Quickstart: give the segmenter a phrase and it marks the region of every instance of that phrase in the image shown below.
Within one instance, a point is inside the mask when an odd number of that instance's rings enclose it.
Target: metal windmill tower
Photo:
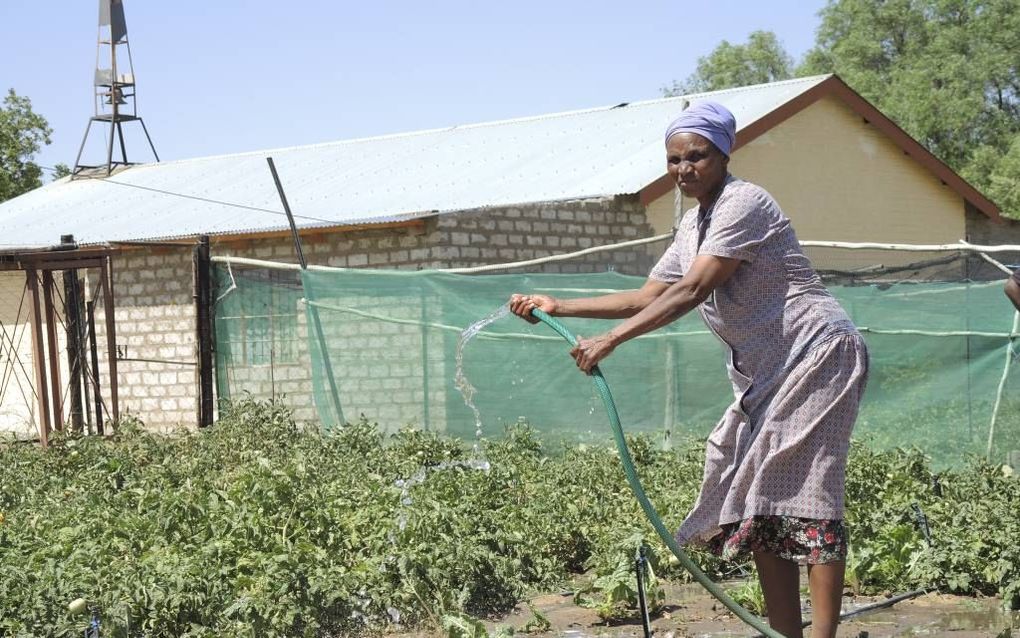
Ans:
[[[79,176],[97,169],[105,169],[105,174],[109,176],[115,167],[129,165],[122,124],[126,122],[139,122],[157,162],[159,158],[142,118],[138,116],[135,98],[135,79],[122,0],[99,0],[99,20],[96,69],[94,77],[94,114],[89,121],[73,168],[73,176]],[[107,139],[105,164],[87,165],[81,163],[82,153],[94,122],[109,126]],[[114,160],[114,139],[119,140],[121,160]],[[126,59],[127,72],[122,71]]]

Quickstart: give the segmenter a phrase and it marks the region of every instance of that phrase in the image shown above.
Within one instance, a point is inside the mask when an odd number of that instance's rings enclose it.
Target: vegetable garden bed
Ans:
[[[637,619],[629,565],[638,544],[647,542],[656,579],[651,594],[659,606],[668,603],[666,592],[687,581],[686,575],[669,560],[628,489],[615,452],[610,446],[544,445],[527,424],[516,425],[481,447],[487,469],[464,442],[407,427],[390,436],[364,421],[328,432],[298,428],[281,407],[247,400],[224,410],[222,421],[204,431],[167,436],[148,433],[129,419],[111,439],[58,437],[49,449],[18,443],[0,444],[0,636],[80,636],[83,619],[70,617],[66,603],[81,596],[102,611],[104,635],[187,636],[320,636],[438,631],[473,618],[498,619],[535,595],[569,587],[600,620]],[[852,543],[847,586],[861,595],[931,586],[948,593],[999,597],[1000,607],[1020,604],[1020,481],[1005,468],[974,460],[964,468],[933,475],[927,459],[918,451],[875,452],[857,442],[848,468],[848,520]],[[664,520],[677,525],[693,502],[702,471],[702,443],[693,441],[666,449],[653,437],[632,438],[631,449],[646,488]],[[736,568],[697,551],[693,556],[710,574],[722,579]],[[933,534],[930,548],[911,517],[914,501],[925,511]],[[544,630],[539,614],[516,630]]]

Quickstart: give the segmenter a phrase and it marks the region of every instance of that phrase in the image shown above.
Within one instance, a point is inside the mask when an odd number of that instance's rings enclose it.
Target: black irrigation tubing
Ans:
[[[934,590],[928,589],[919,589],[901,594],[843,613],[839,617],[839,621],[842,622],[853,617],[890,607],[896,603],[911,599],[928,593]],[[811,626],[813,620],[809,619],[802,622],[801,626],[804,628]],[[757,634],[751,638],[764,638],[763,634]]]
[[[927,589],[919,589],[894,596],[882,601],[876,602],[845,613],[840,616],[841,621],[852,617],[891,606],[898,602],[914,598],[928,593],[933,590]],[[811,622],[809,621],[803,625],[806,627]]]

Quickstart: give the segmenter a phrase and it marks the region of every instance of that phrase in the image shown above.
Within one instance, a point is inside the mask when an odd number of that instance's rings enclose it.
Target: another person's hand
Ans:
[[[511,312],[533,324],[540,320],[532,316],[531,311],[536,308],[545,312],[550,315],[554,315],[557,304],[557,300],[551,296],[536,294],[526,295],[514,293],[510,298],[509,305]]]
[[[577,345],[569,352],[574,359],[579,369],[590,375],[597,364],[611,354],[616,345],[616,341],[609,332],[592,338],[585,338],[577,336]]]

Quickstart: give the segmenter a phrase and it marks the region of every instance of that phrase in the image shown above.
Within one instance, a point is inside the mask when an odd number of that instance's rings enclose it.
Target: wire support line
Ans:
[[[365,318],[389,323],[437,329],[460,333],[466,328],[434,322],[425,322],[413,319],[403,319],[320,301],[309,301],[303,298],[301,302],[326,310],[351,314]],[[1020,337],[1020,333],[1015,329],[1011,332],[955,331],[934,331],[903,329],[885,329],[859,326],[858,330],[863,333],[883,335],[903,335],[937,337],[980,337],[1010,339]],[[494,333],[483,331],[478,333],[478,337],[496,340],[509,340],[518,339],[542,341],[561,341],[556,337],[518,333]],[[708,335],[712,334],[708,329],[676,332],[655,332],[636,337],[637,340],[646,339],[661,339],[677,337]]]
[[[138,362],[170,365],[193,366],[199,365],[195,362],[176,360],[153,359],[147,358],[139,358],[117,357],[117,362]]]
[[[1010,339],[1020,337],[1015,326],[1011,332],[990,332],[961,330],[957,331],[932,331],[908,329],[884,329],[872,328],[865,326],[857,326],[858,331],[865,333],[888,335],[903,335],[937,337],[980,337]]]
[[[322,309],[356,315],[365,318],[395,324],[429,328],[458,333],[462,333],[466,328],[447,324],[409,319],[402,319],[360,310],[354,308],[330,304],[319,301],[309,301],[302,298],[302,302]],[[527,334],[529,333],[495,333],[482,330],[477,334],[477,338],[495,340],[563,341],[559,337]],[[645,334],[635,338],[635,340],[648,339],[658,339],[681,336],[707,335],[712,334],[707,330],[697,330],[693,331]]]
[[[474,267],[438,269],[439,272],[454,274],[476,274],[500,270],[512,269],[573,259],[579,257],[606,251],[615,250],[653,243],[673,238],[673,233],[667,233],[646,238],[593,247],[577,251],[528,260],[485,265]]]
[[[408,271],[404,270],[382,271],[378,272],[400,276],[410,276],[434,273],[461,274],[474,274],[495,271],[513,269],[572,259],[591,254],[658,242],[672,238],[672,232],[639,239],[593,247],[577,251],[548,256],[529,260],[471,267]],[[867,249],[914,252],[972,252],[977,253],[1020,252],[1020,245],[981,245],[965,243],[951,244],[891,244],[864,242],[816,241],[807,240],[799,242],[802,247],[820,247],[850,249]],[[213,256],[210,261],[218,263],[253,266],[279,270],[302,270],[299,264],[230,256]],[[364,270],[359,268],[336,267],[310,264],[307,269],[311,271],[326,272],[344,272]]]
[[[105,177],[87,178],[93,181],[102,182],[146,191],[164,195],[245,210],[267,213],[286,217],[286,212],[254,206],[183,193],[119,181]],[[293,217],[310,221],[335,225],[342,225],[342,222],[335,219],[328,219],[296,214]],[[40,166],[40,168],[52,171],[56,169]]]
[[[213,303],[214,306],[238,288],[234,275],[231,262],[227,262],[226,264],[229,277],[230,277],[230,285],[226,290],[216,297]]]
[[[1003,264],[982,252],[976,253],[984,260],[994,266],[1001,271],[1005,273],[1008,277],[1013,275],[1013,271]],[[960,240],[961,245],[971,246],[973,245],[964,240]]]
[[[1012,339],[1006,344],[1005,355],[1005,361],[1003,371],[997,387],[996,398],[993,406],[986,446],[986,460],[990,461],[992,456],[994,438],[996,430],[998,415],[1007,380],[1011,367],[1014,354]],[[1020,309],[1013,312],[1013,321],[1012,330],[1015,337],[1020,325]]]
[[[906,298],[920,296],[932,295],[995,287],[999,287],[1003,285],[1003,280],[993,280],[995,281],[970,283],[970,284],[933,289],[902,292],[900,293],[886,292],[881,296],[889,298]]]
[[[806,240],[800,242],[802,247],[822,247],[846,249],[864,249],[915,252],[948,252],[952,251],[971,252],[1020,252],[1020,245],[981,245],[965,243],[951,244],[917,244],[895,243],[861,242],[851,242],[816,240]]]

